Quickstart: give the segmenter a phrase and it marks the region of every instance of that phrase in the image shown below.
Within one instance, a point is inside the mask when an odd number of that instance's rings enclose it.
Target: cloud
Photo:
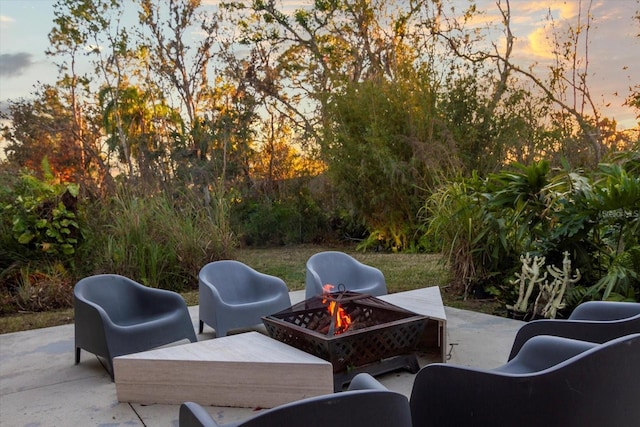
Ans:
[[[5,77],[17,77],[23,74],[24,71],[32,65],[32,54],[24,52],[12,54],[0,54],[0,76]]]
[[[581,9],[579,0],[566,1],[562,2],[554,1],[542,2],[538,0],[534,1],[514,3],[512,10],[512,20],[524,35],[518,37],[518,45],[520,54],[529,57],[534,60],[547,60],[555,58],[554,48],[561,47],[568,37],[570,27],[581,27],[586,24],[587,12],[592,13],[598,4],[593,6],[590,12],[583,7]],[[561,44],[556,47],[556,43]]]
[[[546,28],[539,27],[527,35],[528,46],[526,48],[528,54],[534,57],[541,58],[550,59],[554,57],[552,42],[549,39],[549,35]]]

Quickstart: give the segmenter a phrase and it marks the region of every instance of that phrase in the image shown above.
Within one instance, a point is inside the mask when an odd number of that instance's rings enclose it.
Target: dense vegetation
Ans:
[[[359,249],[404,252],[444,251],[459,293],[491,294],[510,304],[518,297],[511,281],[523,254],[543,255],[551,266],[560,264],[566,251],[582,276],[566,295],[569,307],[586,298],[640,299],[640,204],[639,129],[618,130],[616,122],[602,116],[589,91],[588,34],[594,15],[580,15],[565,33],[552,34],[554,62],[543,75],[512,60],[514,45],[509,2],[497,2],[504,42],[500,51],[471,21],[479,13],[473,5],[458,13],[447,2],[380,0],[317,0],[296,11],[273,0],[220,3],[219,7],[202,6],[200,0],[135,0],[139,21],[127,26],[121,0],[57,0],[49,52],[61,69],[57,85],[38,85],[31,99],[13,100],[5,116],[12,124],[2,131],[6,145],[0,178],[0,313],[69,306],[73,284],[79,277],[102,272],[122,273],[150,286],[179,290],[193,288],[199,267],[210,261],[230,257],[239,245],[277,245],[344,240],[360,242]],[[638,85],[630,87],[628,107],[640,108]],[[88,61],[92,70],[80,73],[79,62]]]
[[[429,233],[442,239],[456,285],[461,293],[473,291],[492,294],[512,304],[518,299],[518,289],[511,280],[521,268],[520,256],[539,257],[547,261],[540,266],[561,268],[566,253],[580,279],[567,290],[566,300],[561,303],[570,308],[585,300],[601,299],[636,301],[640,298],[640,151],[627,152],[616,164],[601,164],[599,170],[585,175],[565,169],[551,171],[548,162],[544,160],[491,175],[485,179],[475,176],[454,181],[442,187],[426,201],[425,218]],[[533,289],[532,301],[540,289]]]

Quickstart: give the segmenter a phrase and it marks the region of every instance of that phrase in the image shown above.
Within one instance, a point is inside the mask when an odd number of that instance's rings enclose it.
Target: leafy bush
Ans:
[[[85,230],[77,200],[79,189],[76,184],[57,184],[50,178],[46,158],[42,165],[45,172],[45,179],[38,179],[33,172],[4,170],[0,178],[0,314],[14,313],[18,311],[46,311],[70,306],[72,298],[73,271],[77,254],[82,245]]]
[[[640,300],[640,178],[636,168],[625,168],[624,158],[618,158],[620,164],[601,164],[599,171],[586,175],[570,171],[566,164],[564,170],[552,174],[546,162],[541,161],[528,166],[517,164],[513,167],[483,179],[477,176],[452,182],[434,193],[425,206],[427,232],[442,239],[444,251],[459,291],[466,295],[471,291],[489,292],[512,304],[517,297],[517,292],[508,280],[518,268],[518,259],[523,254],[544,256],[550,265],[561,265],[565,250],[569,254],[574,266],[582,272],[582,279],[566,296],[572,307],[586,299]]]
[[[281,245],[316,242],[324,239],[328,232],[328,222],[326,216],[306,190],[301,189],[297,193],[274,200],[265,197],[261,200],[247,199],[235,205],[233,211],[234,227],[244,244],[260,246],[267,245]]]
[[[561,227],[554,237],[561,241],[564,237],[571,242],[575,253],[585,258],[580,267],[590,274],[588,281],[584,285],[584,296],[579,287],[576,299],[589,298],[636,301],[640,300],[640,174],[633,175],[625,170],[624,165],[602,164],[592,186],[585,186],[576,196],[573,204],[568,206],[563,214],[566,221],[580,224],[580,229],[573,233],[572,230],[566,231]],[[581,238],[575,240],[576,235]]]
[[[451,271],[453,290],[465,296],[479,289],[486,284],[493,284],[499,271],[507,270],[517,262],[517,254],[511,245],[514,242],[505,226],[505,220],[491,210],[489,206],[485,180],[474,174],[471,178],[460,178],[438,189],[427,201],[422,215],[426,224],[425,229],[432,240],[438,239],[441,243],[441,250],[444,255],[443,260],[448,263]]]
[[[421,244],[417,230],[421,227],[416,218],[416,213],[437,177],[446,174],[457,167],[455,149],[450,138],[440,133],[442,127],[436,117],[436,96],[432,73],[403,69],[397,71],[412,77],[405,81],[391,81],[380,77],[347,85],[343,93],[333,96],[327,107],[331,126],[321,142],[323,159],[328,166],[328,174],[334,187],[346,206],[356,213],[358,221],[366,225],[370,236],[360,244],[360,249],[373,248],[394,251],[416,250]]]
[[[82,240],[82,231],[78,217],[77,199],[80,187],[76,184],[55,184],[48,180],[40,180],[30,173],[23,172],[19,180],[11,191],[10,201],[5,194],[5,200],[0,206],[3,212],[10,220],[12,225],[11,231],[15,242],[30,249],[35,249],[45,254],[64,257],[73,255]]]

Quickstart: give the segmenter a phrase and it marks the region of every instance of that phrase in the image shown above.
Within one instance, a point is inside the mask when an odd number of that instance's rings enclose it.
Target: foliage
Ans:
[[[307,189],[301,188],[292,183],[296,189],[283,197],[276,199],[265,197],[257,200],[248,198],[234,205],[231,217],[234,221],[234,227],[243,244],[252,246],[283,245],[318,242],[328,235],[328,223],[327,216],[320,208]]]
[[[605,299],[628,300],[638,300],[640,293],[640,174],[630,175],[621,165],[601,165],[601,170],[592,195],[587,195],[587,206],[592,208],[597,222],[592,231],[592,238],[598,252],[597,263],[591,264],[597,266],[596,275],[597,282],[588,288],[590,297],[601,297]]]
[[[73,184],[56,184],[50,179],[41,180],[28,171],[6,169],[0,176],[0,315],[19,311],[45,311],[67,307],[71,304],[71,286],[75,261],[81,249],[86,228],[78,202],[78,186]],[[44,171],[49,170],[44,161]]]
[[[50,311],[71,306],[72,302],[72,292],[73,282],[71,276],[65,267],[59,262],[37,262],[35,263],[26,263],[11,269],[1,276],[5,278],[4,286],[0,286],[0,314],[13,313],[17,311],[30,312]],[[16,280],[10,280],[12,275]]]
[[[623,157],[618,157],[619,164],[601,164],[600,171],[585,175],[567,169],[552,174],[546,162],[542,161],[529,166],[519,165],[482,179],[476,176],[446,185],[430,198],[425,207],[430,216],[426,218],[427,232],[442,237],[443,246],[457,283],[466,291],[476,288],[498,295],[507,303],[516,302],[518,292],[508,280],[514,273],[514,254],[528,253],[545,258],[550,265],[560,264],[568,252],[582,278],[567,294],[568,304],[575,305],[585,299],[640,300],[640,281],[638,255],[640,196],[640,177],[635,170],[628,173]],[[629,154],[629,166],[634,165],[634,154]]]
[[[90,238],[93,257],[93,270],[120,274],[134,279],[149,286],[175,290],[197,287],[197,273],[205,263],[228,257],[234,243],[228,224],[226,204],[216,199],[208,206],[201,206],[193,195],[187,192],[178,192],[172,195],[163,193],[144,198],[122,190],[111,202],[107,209],[94,216]]]
[[[466,298],[469,293],[482,288],[481,283],[490,283],[497,272],[507,270],[516,264],[513,253],[507,247],[509,242],[503,220],[488,209],[487,200],[488,196],[484,190],[485,181],[476,174],[467,179],[460,178],[438,188],[427,200],[420,216],[425,224],[425,233],[433,240],[438,240],[442,243],[440,249],[444,255],[443,260],[448,263],[452,276],[452,288]]]
[[[332,240],[335,235],[360,242],[360,249],[403,251],[444,250],[453,272],[453,287],[462,293],[489,292],[507,301],[515,300],[515,290],[506,284],[522,253],[542,255],[556,266],[567,250],[584,277],[567,296],[572,305],[584,298],[634,299],[638,292],[638,210],[635,194],[640,167],[636,131],[617,131],[615,121],[601,116],[589,93],[587,59],[591,6],[564,30],[551,26],[555,61],[546,80],[532,67],[517,67],[508,3],[497,3],[505,43],[490,43],[490,33],[477,26],[477,6],[455,11],[447,1],[345,0],[308,2],[297,6],[275,0],[212,3],[199,0],[182,1],[56,0],[48,51],[60,69],[57,83],[50,86],[37,85],[32,98],[11,101],[2,118],[12,122],[2,130],[7,167],[17,175],[3,178],[0,202],[4,207],[0,228],[0,280],[10,274],[13,288],[60,275],[61,280],[102,271],[119,271],[154,286],[178,288],[191,286],[202,262],[228,255],[236,238],[255,245]],[[45,157],[58,183],[74,183],[67,194],[87,196],[78,213],[58,195],[45,210],[34,196],[13,197],[21,167],[37,171],[27,186],[49,181],[40,165]],[[569,169],[594,165],[615,148],[627,151],[597,171]],[[638,107],[638,85],[631,87],[627,105]],[[94,68],[84,74],[76,65],[86,58]],[[332,181],[318,191],[312,176]],[[138,20],[124,21],[125,8]],[[85,208],[87,224],[78,222]]]
[[[333,126],[331,134],[323,144],[323,152],[333,184],[369,229],[370,237],[362,246],[379,247],[395,251],[406,250],[416,244],[417,228],[416,213],[429,188],[437,176],[454,167],[450,162],[451,147],[447,147],[434,130],[434,102],[428,77],[424,75],[422,80],[408,84],[389,82],[379,79],[351,85],[344,95],[336,96],[331,107]]]
[[[51,176],[46,180],[39,180],[31,174],[23,172],[20,181],[12,190],[12,200],[2,204],[3,215],[10,216],[12,224],[12,232],[15,242],[42,253],[66,259],[74,254],[82,240],[82,229],[78,214],[77,199],[79,192],[79,187],[75,184],[55,184],[51,182]]]
[[[11,125],[2,130],[2,137],[8,142],[4,148],[7,158],[11,164],[34,171],[41,180],[47,172],[60,181],[86,184],[93,180],[92,172],[98,167],[99,160],[95,159],[92,145],[100,136],[100,131],[95,126],[94,118],[88,111],[83,117],[84,128],[82,132],[82,141],[78,141],[78,132],[75,128],[74,118],[69,106],[58,88],[50,86],[39,89],[34,95],[36,99],[10,101],[7,113],[0,113],[0,117],[11,121]],[[41,169],[41,163],[46,156],[48,167],[47,171]]]

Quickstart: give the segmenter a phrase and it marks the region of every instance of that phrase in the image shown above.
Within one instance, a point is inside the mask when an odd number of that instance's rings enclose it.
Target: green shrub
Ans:
[[[78,202],[79,186],[75,184],[55,184],[47,180],[40,180],[28,172],[23,172],[15,186],[12,190],[10,200],[5,194],[4,201],[0,207],[3,213],[12,223],[11,232],[15,242],[31,250],[45,254],[63,258],[73,256],[82,240],[83,234],[78,216]]]
[[[280,245],[319,242],[329,234],[328,222],[326,216],[306,190],[301,190],[296,194],[279,199],[272,200],[266,197],[260,200],[249,199],[235,205],[233,209],[234,227],[244,244],[260,246],[269,245]]]
[[[581,237],[574,245],[576,253],[582,254],[586,251],[588,255],[580,267],[589,273],[589,280],[584,283],[586,293],[585,297],[589,299],[605,299],[635,301],[640,301],[640,174],[633,175],[633,169],[629,172],[621,165],[603,164],[595,177],[593,185],[585,188],[566,210],[565,218],[569,216],[575,222],[581,223],[582,227],[576,234]],[[573,237],[569,231],[559,235],[561,241],[564,236]],[[585,207],[580,212],[578,207]]]
[[[441,238],[445,255],[459,292],[466,294],[473,290],[478,290],[496,295],[508,304],[514,303],[518,294],[509,280],[517,269],[519,256],[526,253],[545,257],[549,265],[561,265],[565,251],[569,253],[573,266],[581,271],[583,277],[567,295],[567,300],[572,307],[587,299],[640,300],[640,179],[635,168],[625,168],[624,157],[618,157],[619,164],[602,164],[599,171],[586,174],[570,171],[566,164],[564,170],[552,173],[544,160],[526,167],[519,164],[483,179],[477,176],[452,182],[435,192],[425,205],[425,220],[427,233]]]
[[[451,272],[453,290],[465,296],[494,284],[499,280],[496,276],[515,267],[518,259],[518,251],[512,246],[515,242],[511,235],[512,231],[506,225],[506,219],[490,208],[489,197],[487,190],[487,181],[474,174],[471,178],[456,180],[436,190],[428,200],[423,211],[423,217],[426,224],[425,230],[431,241],[438,239],[441,243],[440,251],[444,254],[443,261],[447,263]]]
[[[46,159],[43,164],[46,179],[39,179],[30,171],[10,172],[8,167],[0,176],[0,314],[14,313],[18,311],[46,311],[70,306],[72,299],[72,286],[74,279],[75,260],[82,247],[85,230],[78,201],[79,187],[74,184],[57,184],[51,179]]]

